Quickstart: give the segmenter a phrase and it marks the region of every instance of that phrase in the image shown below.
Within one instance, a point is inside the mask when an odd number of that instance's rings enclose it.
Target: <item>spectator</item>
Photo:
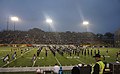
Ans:
[[[75,66],[74,66],[72,70],[72,74],[80,74],[80,70],[79,67]]]
[[[54,73],[57,74],[59,73],[60,68],[56,63],[55,66],[53,68]]]
[[[36,69],[36,74],[41,74],[41,70],[40,69]]]
[[[60,66],[59,74],[63,74],[62,66]]]
[[[91,73],[92,74],[103,74],[104,69],[105,65],[104,64],[101,60],[101,58],[100,54],[95,54],[97,55],[93,56],[95,58],[96,62],[96,64],[95,64]]]

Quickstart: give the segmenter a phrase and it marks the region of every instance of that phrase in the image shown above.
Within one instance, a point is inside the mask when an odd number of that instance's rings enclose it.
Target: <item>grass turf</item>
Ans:
[[[80,53],[79,57],[78,55],[79,58],[74,58],[78,56],[76,56],[72,54],[72,56],[67,55],[69,54],[64,54],[64,56],[62,56],[58,53],[57,53],[55,58],[49,49],[48,54],[47,58],[45,55],[45,51],[44,48],[41,52],[39,57],[37,57],[37,59],[34,65],[33,66],[33,62],[31,60],[33,56],[34,53],[35,55],[38,48],[30,48],[30,50],[26,52],[25,52],[25,50],[27,47],[22,48],[20,49],[19,49],[15,47],[0,47],[0,58],[2,58],[8,54],[10,55],[10,61],[12,61],[8,64],[7,64],[0,59],[0,67],[20,67],[20,66],[24,67],[28,66],[26,67],[30,67],[35,66],[33,67],[41,66],[39,67],[44,66],[52,66],[56,63],[60,63],[62,66],[66,66],[75,65],[80,63],[91,64],[95,62],[94,59],[93,57],[92,59],[92,56],[88,55],[85,56]],[[109,56],[108,58],[107,56],[105,62],[115,62],[116,58],[116,52],[120,51],[120,49],[119,48],[100,48],[100,54],[103,55]],[[16,58],[18,59],[12,60],[12,58],[11,58],[13,53],[14,53],[14,49],[18,49],[16,50],[15,51],[17,52],[17,56]],[[23,49],[23,53],[24,51],[25,53],[22,54],[24,55],[21,55],[21,49]],[[94,50],[97,50],[97,48],[93,49],[92,48],[93,52],[93,54],[94,56]],[[108,51],[108,54],[106,54],[106,50],[108,49],[109,53]],[[67,57],[71,57],[72,58],[67,58]],[[118,59],[120,60],[120,56]],[[13,49],[12,51],[10,50]],[[90,50],[92,49],[88,49]]]

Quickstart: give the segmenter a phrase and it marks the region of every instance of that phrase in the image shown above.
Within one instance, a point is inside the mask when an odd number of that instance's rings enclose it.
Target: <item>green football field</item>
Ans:
[[[41,67],[48,66],[54,66],[57,62],[60,65],[65,66],[69,66],[79,64],[81,63],[86,64],[91,64],[95,63],[95,62],[94,58],[90,55],[86,54],[88,55],[85,56],[80,53],[80,54],[81,55],[77,56],[73,54],[72,55],[72,56],[67,55],[69,54],[64,54],[64,56],[61,56],[57,51],[55,58],[53,55],[51,51],[49,49],[48,51],[48,55],[46,58],[45,53],[45,49],[42,49],[41,54],[40,52],[39,58],[38,56],[36,60],[33,64],[32,59],[33,55],[36,54],[38,48],[34,48],[30,47],[28,48],[31,49],[25,52],[25,48],[26,49],[29,47],[24,47],[20,49],[17,47],[0,47],[0,67],[39,67],[37,66]],[[120,49],[119,48],[104,48],[100,48],[100,53],[101,55],[105,55],[106,59],[104,61],[109,63],[110,62],[115,62],[116,58],[116,52],[120,51]],[[3,57],[5,57],[8,53],[10,56],[10,61],[9,63],[3,62]],[[12,59],[12,56],[15,51],[17,52],[17,54],[16,59]],[[24,53],[23,54],[22,56],[21,53],[21,49],[22,49]],[[98,49],[96,48],[92,49],[93,51]],[[106,51],[108,49],[108,53],[107,55]],[[120,56],[118,59],[120,60]],[[94,51],[93,54],[94,56]],[[11,50],[12,48],[12,52]],[[90,48],[89,50],[91,50]]]

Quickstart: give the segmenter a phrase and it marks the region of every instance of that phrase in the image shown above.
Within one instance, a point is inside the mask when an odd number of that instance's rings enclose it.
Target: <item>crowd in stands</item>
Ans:
[[[115,45],[116,47],[120,47],[120,27],[115,33],[115,37],[114,35],[115,41],[114,39]]]
[[[71,31],[63,32],[45,32],[40,29],[36,28],[32,28],[34,29],[31,29],[27,31],[3,31],[0,32],[0,43],[3,44],[94,44],[92,45],[96,44],[103,43],[98,37],[97,35],[91,32],[69,32]]]

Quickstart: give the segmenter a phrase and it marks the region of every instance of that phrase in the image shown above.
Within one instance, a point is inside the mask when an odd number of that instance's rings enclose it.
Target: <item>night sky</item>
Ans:
[[[51,28],[50,27],[51,31],[56,31],[63,32],[68,31],[81,32],[85,32],[85,26],[82,25],[83,20],[85,20],[89,21],[88,30],[89,32],[98,33],[115,32],[119,27],[120,29],[120,0],[0,0],[0,30],[6,29],[7,21],[8,19],[9,23],[9,29],[12,30],[13,30],[13,23],[10,19],[11,16],[15,16],[19,17],[20,20],[19,21],[15,23],[17,31],[18,30],[26,30],[34,28],[39,28],[45,31],[49,31],[49,24],[45,22],[46,18],[51,18],[53,21]]]

